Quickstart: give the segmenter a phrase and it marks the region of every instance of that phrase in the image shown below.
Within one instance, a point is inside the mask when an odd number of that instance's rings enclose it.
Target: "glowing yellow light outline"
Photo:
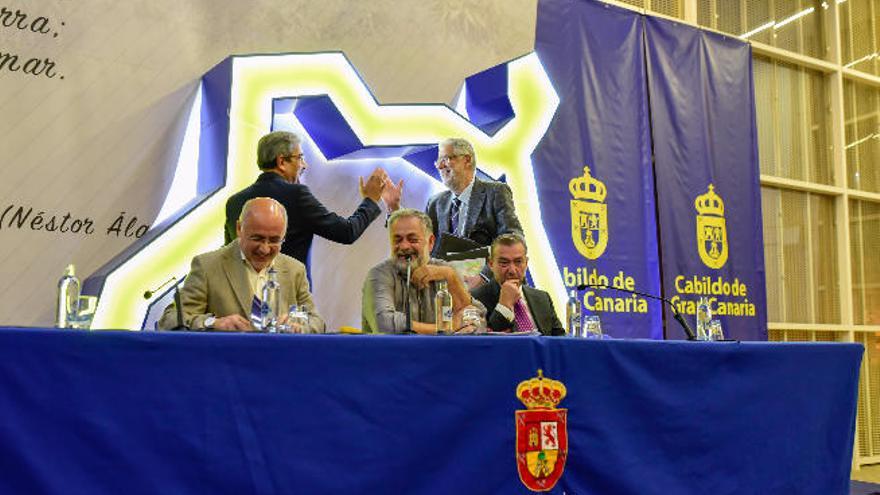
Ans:
[[[516,116],[493,136],[488,136],[446,105],[378,105],[345,56],[338,53],[320,53],[238,57],[233,59],[229,143],[226,185],[107,276],[93,328],[139,329],[150,303],[139,296],[147,288],[158,286],[171,275],[186,273],[193,256],[220,247],[223,242],[224,204],[230,195],[252,183],[257,174],[255,142],[272,127],[272,99],[312,95],[328,95],[364,145],[399,145],[413,143],[435,143],[446,137],[463,137],[473,143],[481,169],[494,176],[505,174],[513,193],[515,206],[530,247],[530,269],[536,285],[550,292],[558,308],[563,307],[566,294],[549,241],[542,223],[530,155],[545,133],[560,101],[536,54],[532,53],[508,63],[509,96]]]

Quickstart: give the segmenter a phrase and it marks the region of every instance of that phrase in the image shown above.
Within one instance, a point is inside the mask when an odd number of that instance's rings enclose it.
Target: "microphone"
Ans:
[[[685,332],[688,340],[692,341],[697,339],[694,332],[687,323],[684,318],[671,301],[663,297],[628,289],[605,285],[597,284],[582,284],[577,286],[578,291],[582,291],[588,288],[606,289],[610,289],[629,293],[664,302],[669,305],[672,309],[674,319],[681,325]]]
[[[144,299],[151,299],[153,295],[161,290],[170,283],[174,283],[174,301],[176,313],[177,326],[172,330],[188,330],[188,328],[184,325],[183,318],[179,285],[176,284],[177,280],[176,276],[172,276],[172,277],[161,284],[161,285],[154,289],[145,291],[143,295]]]
[[[176,282],[177,278],[174,276],[164,282],[159,286],[152,290],[148,290],[143,293],[143,298],[148,300],[152,298],[154,294],[158,292],[168,285],[169,283]]]

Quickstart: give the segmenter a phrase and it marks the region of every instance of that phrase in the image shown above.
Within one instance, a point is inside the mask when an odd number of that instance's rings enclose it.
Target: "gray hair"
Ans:
[[[517,233],[513,232],[502,234],[495,238],[491,245],[490,252],[490,259],[494,260],[499,245],[509,246],[513,246],[517,244],[522,244],[527,255],[528,249],[524,237]]]
[[[285,131],[276,131],[267,134],[260,138],[257,148],[257,163],[260,169],[266,170],[271,169],[276,167],[276,158],[279,156],[288,156],[292,154],[295,147],[300,145],[301,139],[297,134]]]
[[[411,208],[400,208],[391,214],[388,220],[388,229],[390,235],[396,222],[402,218],[407,218],[414,217],[419,219],[423,226],[425,231],[426,237],[428,237],[433,234],[433,225],[429,216],[423,212],[423,211]]]
[[[439,143],[440,147],[448,145],[452,147],[453,154],[458,155],[465,155],[470,157],[471,170],[476,168],[476,156],[472,144],[463,138],[448,138]]]

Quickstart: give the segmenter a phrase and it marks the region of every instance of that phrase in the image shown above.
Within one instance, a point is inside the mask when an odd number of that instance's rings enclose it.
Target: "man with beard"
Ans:
[[[436,334],[434,300],[438,289],[436,281],[445,281],[452,299],[453,319],[453,328],[461,332],[472,332],[477,329],[471,325],[463,327],[461,318],[465,308],[476,305],[481,317],[485,315],[485,309],[480,303],[473,300],[465,285],[453,268],[443,261],[429,258],[436,239],[431,232],[431,221],[423,212],[412,209],[399,209],[389,217],[389,230],[391,245],[391,257],[370,269],[363,287],[362,312],[363,328],[365,332],[378,332],[399,333],[407,330],[407,318],[405,312],[405,300],[409,301],[413,332],[424,334]],[[406,286],[407,263],[411,263],[411,284]]]
[[[501,332],[539,330],[542,335],[565,335],[565,331],[557,316],[549,293],[526,286],[524,281],[528,263],[527,248],[524,239],[516,234],[502,234],[492,243],[489,263],[494,279],[487,284],[472,290],[473,297],[481,302],[488,310],[487,325],[491,330]]]
[[[512,192],[505,183],[476,179],[476,158],[473,147],[468,141],[458,138],[450,138],[439,143],[437,160],[435,164],[445,185],[449,189],[431,197],[426,206],[426,212],[433,223],[433,234],[438,241],[432,253],[433,256],[440,256],[439,248],[441,236],[445,233],[472,240],[481,246],[489,246],[496,237],[505,233],[523,234],[521,225],[516,215],[512,199]],[[483,282],[476,277],[467,281],[469,286],[473,287]],[[484,275],[488,278],[489,273],[485,270]]]

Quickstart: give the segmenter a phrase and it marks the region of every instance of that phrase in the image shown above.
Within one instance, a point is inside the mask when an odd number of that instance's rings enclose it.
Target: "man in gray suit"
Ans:
[[[287,226],[287,218],[285,208],[274,199],[262,197],[249,200],[244,204],[236,228],[238,238],[218,250],[195,257],[181,293],[181,303],[184,327],[191,329],[228,331],[254,331],[249,318],[254,296],[259,297],[270,267],[274,267],[280,287],[281,307],[286,308],[293,304],[305,307],[309,315],[309,332],[324,332],[325,323],[316,311],[311,295],[304,265],[299,261],[280,253]],[[166,309],[159,323],[159,329],[169,329],[177,326],[176,308],[172,303]]]
[[[487,324],[491,330],[501,332],[538,330],[542,335],[565,335],[564,327],[557,316],[550,295],[544,291],[526,286],[524,280],[528,262],[527,249],[524,239],[517,234],[503,234],[493,241],[489,263],[494,279],[487,284],[472,290],[471,294],[487,308]]]
[[[481,317],[485,315],[485,308],[474,302],[467,288],[452,266],[441,260],[431,259],[429,255],[434,242],[430,219],[420,210],[404,208],[392,214],[389,221],[391,256],[371,269],[363,284],[362,313],[363,330],[369,333],[382,331],[398,333],[409,330],[422,334],[436,334],[435,299],[439,281],[445,281],[452,299],[453,321],[452,329],[464,333],[470,333],[478,329],[463,320],[464,310],[469,307],[475,308]],[[407,285],[407,264],[411,267],[410,285]],[[405,310],[408,302],[411,322],[407,321]],[[413,328],[407,328],[410,322]]]
[[[522,236],[522,227],[516,215],[512,199],[512,192],[506,184],[494,181],[485,181],[476,178],[476,158],[473,147],[468,141],[458,138],[450,138],[439,143],[438,158],[435,164],[439,171],[443,182],[449,189],[430,198],[426,207],[426,212],[432,221],[434,235],[437,240],[432,254],[435,258],[442,254],[440,249],[443,234],[450,234],[471,240],[482,246],[489,246],[496,237],[505,233],[516,233]],[[468,284],[473,287],[477,281],[468,279]]]

